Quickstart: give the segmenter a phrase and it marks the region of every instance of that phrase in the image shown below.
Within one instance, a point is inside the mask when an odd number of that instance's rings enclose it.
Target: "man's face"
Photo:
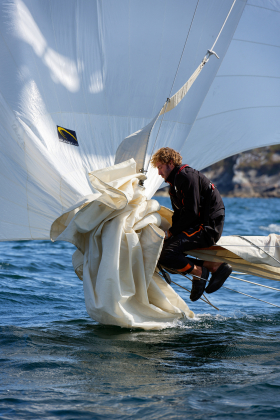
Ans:
[[[156,168],[158,169],[158,173],[166,182],[166,180],[171,172],[174,168],[175,167],[172,161],[167,164],[166,164],[159,162],[156,163]]]

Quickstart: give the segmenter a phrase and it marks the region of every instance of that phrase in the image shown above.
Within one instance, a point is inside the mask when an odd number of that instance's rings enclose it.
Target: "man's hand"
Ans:
[[[169,239],[172,235],[172,233],[168,230],[166,231],[165,232],[165,240]]]

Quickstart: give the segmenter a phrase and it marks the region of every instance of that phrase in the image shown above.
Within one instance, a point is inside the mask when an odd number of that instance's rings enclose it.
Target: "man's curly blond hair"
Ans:
[[[156,167],[156,163],[160,162],[164,164],[169,164],[171,160],[175,166],[177,166],[181,165],[182,161],[182,157],[179,152],[178,152],[171,148],[167,147],[162,147],[164,148],[161,148],[153,155],[151,159],[151,163],[152,167]]]

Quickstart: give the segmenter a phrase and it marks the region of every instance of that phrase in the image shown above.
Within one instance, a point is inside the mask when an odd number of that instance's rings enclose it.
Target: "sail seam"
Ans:
[[[268,10],[272,12],[280,13],[280,11],[273,9],[271,9],[266,7],[250,4],[245,5],[248,7],[250,7],[248,6],[261,9]]]
[[[30,237],[25,237],[27,238],[18,238],[4,239],[0,238],[0,241],[3,242],[20,241],[30,241]],[[38,237],[40,238],[36,238],[36,240],[49,240],[49,238],[47,237]]]
[[[49,1],[50,15],[51,17],[53,32],[55,43],[57,51],[59,51],[55,29],[53,21],[53,16],[52,9],[51,5],[50,0]],[[72,113],[74,113],[73,110],[72,101],[71,103],[69,92],[67,88],[66,90],[67,95],[72,111]]]
[[[26,209],[26,206],[22,205],[15,201],[10,200],[3,196],[0,196],[1,199],[5,200],[5,202],[8,202],[16,205],[21,208]],[[15,185],[19,185],[17,184],[16,184],[12,181]],[[2,173],[1,176],[2,178]]]
[[[56,37],[54,26],[53,18],[52,13],[52,8],[49,0],[48,4],[49,4],[50,15],[51,19],[52,25],[53,34],[57,51],[58,51],[58,49]],[[63,212],[63,209],[64,207],[62,203],[62,194],[61,189],[62,185],[62,180],[60,177],[59,188],[59,193],[61,209],[61,212]],[[68,91],[67,92],[67,96],[70,103],[71,108],[73,114],[73,110],[72,103],[71,103]],[[56,88],[54,85],[54,90],[57,96]],[[60,106],[59,107],[60,109]]]
[[[86,118],[86,115],[89,122],[90,131],[94,140],[95,147],[98,143],[96,140],[96,136],[91,122],[89,110],[88,112],[88,105],[85,94],[84,86],[83,82],[84,78],[83,79],[84,72],[80,72],[81,76],[81,90],[83,95],[85,107],[86,109],[86,113],[81,113],[75,112],[75,114],[81,114],[85,116]],[[77,45],[77,55],[81,56],[80,55],[80,51]],[[78,10],[77,13],[77,28],[79,19],[78,14]],[[80,156],[81,158],[81,152],[79,149]],[[97,151],[99,151],[98,148],[99,147],[96,147]],[[63,114],[62,111],[61,114]]]
[[[129,130],[131,133],[132,129],[131,131],[132,126],[130,114],[131,106],[131,1],[129,0],[128,7],[128,70],[129,74],[128,85],[128,114],[129,123],[128,121],[129,126]]]
[[[23,139],[24,155],[26,170],[26,204],[28,221],[28,225],[31,239],[33,239],[32,232],[31,234],[31,229],[29,213],[30,213],[29,200],[28,184],[29,180],[29,173],[26,156],[26,144],[25,139],[26,133],[24,129],[23,135]]]
[[[23,132],[22,140],[22,144],[19,144],[17,138],[16,140],[17,144],[21,147],[24,153],[24,159],[26,171],[25,189],[26,193],[26,207],[23,208],[25,208],[27,212],[28,224],[30,235],[31,239],[32,238],[30,222],[29,216],[29,212],[28,191],[28,185],[29,173],[27,164],[26,159],[26,148],[24,136],[26,135],[25,130]],[[18,66],[10,49],[8,45],[7,45],[2,33],[0,32],[5,44],[8,51],[11,56],[16,68],[17,68],[20,73]],[[1,92],[1,95],[5,101],[12,113],[15,119],[17,124],[19,124],[19,122],[15,115],[14,111],[12,109]],[[12,138],[14,138],[13,136],[12,134]]]
[[[47,102],[45,98],[46,98],[43,81],[42,82],[41,74],[38,68],[35,52],[33,47],[32,52],[33,60],[35,67],[37,71],[38,77],[40,84],[40,91],[39,89],[35,80],[34,79],[35,84],[43,98],[44,102],[45,105]],[[59,109],[60,107],[60,105],[58,99],[56,90],[54,89],[56,99]],[[41,61],[45,66],[45,64],[42,58],[41,57]]]
[[[211,118],[211,117],[223,114],[233,112],[244,110],[254,109],[271,108],[280,108],[280,105],[273,105],[269,106],[269,105],[267,106],[257,106],[247,107],[241,108],[231,109],[227,111],[222,111],[218,113],[213,114],[203,117],[197,118],[196,121],[202,120],[204,119]]]
[[[155,92],[153,109],[152,111],[152,115],[154,115],[155,111],[156,103],[156,99],[158,95],[158,91],[160,75],[160,70],[158,70],[158,75],[157,79]],[[159,62],[158,69],[160,69],[162,60],[163,41],[163,31],[162,29],[161,41],[160,56],[158,62]],[[166,16],[167,0],[165,2],[165,6],[163,23],[163,27],[165,27]]]
[[[21,73],[16,61],[14,58],[14,57],[2,33],[0,29],[0,33],[6,47],[13,61],[15,66],[19,73],[19,74]]]
[[[232,157],[234,154],[246,152],[252,150],[251,148],[246,148],[242,149],[239,149],[234,152],[235,153],[226,154],[220,157],[219,158],[219,159],[214,161],[199,168],[199,170],[202,170],[206,168],[210,165],[212,165],[220,161],[229,157]],[[262,143],[256,146],[259,148],[263,147],[267,147],[268,146],[267,142],[266,144],[262,144]],[[269,143],[269,145],[278,145],[279,143],[279,141],[274,141],[276,142]],[[232,246],[231,244],[230,246]],[[243,246],[245,246],[244,244]]]
[[[280,79],[280,77],[276,76],[257,75],[249,74],[251,75],[234,74],[232,75],[217,75],[216,78],[227,77],[253,77],[257,78]]]
[[[276,48],[280,48],[280,45],[277,45],[264,43],[248,40],[236,38],[232,38],[234,39],[231,41],[236,41],[241,42],[254,44],[259,45],[274,47]]]
[[[100,43],[102,47],[101,49],[101,53],[103,68],[104,70],[104,64],[105,62],[103,44],[104,43],[103,36],[102,15],[102,2],[97,2],[96,9],[97,7],[98,25],[98,38]],[[106,85],[103,90],[104,94],[105,104],[107,117],[109,129],[110,131],[110,138],[112,145],[113,143],[113,137],[110,117],[109,112],[108,102],[108,98],[106,92]]]
[[[29,226],[25,224],[16,223],[12,222],[5,221],[5,224],[8,224],[12,226],[18,226],[25,227],[25,228],[29,227],[33,229],[39,230],[40,231],[45,230],[49,235],[49,231],[50,230],[41,228],[39,229],[38,227],[34,226]],[[1,239],[0,239],[1,242],[3,240]],[[30,236],[28,239],[30,240]],[[37,214],[36,212],[33,213]],[[33,239],[32,237],[31,239]],[[11,240],[10,238],[9,240]],[[37,241],[37,238],[36,239]]]

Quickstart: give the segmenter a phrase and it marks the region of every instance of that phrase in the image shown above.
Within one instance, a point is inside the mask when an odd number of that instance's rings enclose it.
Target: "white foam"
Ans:
[[[270,225],[266,227],[267,226],[260,226],[259,228],[262,230],[268,231],[274,233],[280,233],[280,225],[274,224],[270,224]]]

